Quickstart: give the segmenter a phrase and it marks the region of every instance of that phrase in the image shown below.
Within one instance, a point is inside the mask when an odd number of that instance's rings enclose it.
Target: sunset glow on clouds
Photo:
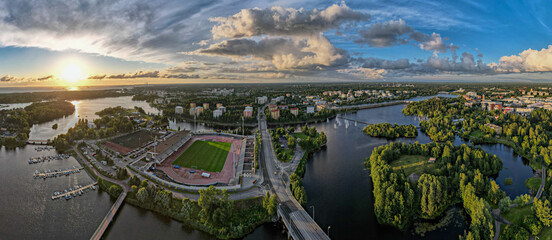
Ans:
[[[552,51],[549,24],[552,24],[552,15],[534,10],[538,2],[518,3],[464,1],[442,2],[421,1],[408,4],[398,1],[350,1],[328,4],[315,1],[277,2],[251,1],[145,1],[133,0],[111,1],[14,1],[0,0],[0,62],[0,85],[46,85],[61,82],[61,73],[68,65],[53,64],[68,59],[80,59],[78,67],[86,77],[80,84],[87,85],[136,84],[136,80],[154,83],[215,82],[326,81],[373,80],[384,81],[436,79],[446,80],[512,80],[518,76],[520,80],[540,80],[552,70]]]

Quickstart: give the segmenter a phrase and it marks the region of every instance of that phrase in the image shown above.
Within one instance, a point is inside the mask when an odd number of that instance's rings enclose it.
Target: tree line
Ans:
[[[374,137],[383,137],[392,139],[395,138],[404,137],[409,138],[416,137],[418,133],[415,126],[410,124],[411,125],[401,125],[386,123],[381,123],[377,124],[371,124],[363,128],[363,132],[368,135]]]
[[[492,239],[492,235],[483,228],[493,219],[480,216],[486,216],[487,204],[483,207],[479,204],[481,198],[492,199],[496,202],[505,194],[499,189],[492,189],[496,184],[488,176],[499,172],[502,168],[502,161],[498,157],[489,154],[478,147],[472,147],[465,145],[455,146],[450,144],[436,143],[420,144],[416,142],[411,144],[401,143],[391,143],[374,149],[370,157],[365,163],[370,168],[373,185],[374,203],[374,210],[379,223],[395,226],[401,230],[407,229],[416,218],[433,219],[439,216],[449,207],[456,202],[465,198],[467,211],[472,218],[472,222],[477,221],[483,225],[471,226],[472,234],[477,233],[480,239]],[[425,170],[416,183],[407,178],[402,170],[393,170],[390,163],[400,158],[403,155],[418,155],[436,158],[434,166]],[[469,183],[474,190],[458,191]]]

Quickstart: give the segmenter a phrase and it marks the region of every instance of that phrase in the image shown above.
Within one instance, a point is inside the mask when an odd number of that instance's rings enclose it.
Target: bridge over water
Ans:
[[[127,195],[127,191],[123,191],[116,201],[102,221],[99,226],[90,239],[93,240],[97,240],[101,239],[101,238],[108,227],[109,225],[112,221],[115,215],[122,204]]]
[[[262,143],[261,160],[260,162],[264,180],[267,185],[278,198],[279,204],[277,213],[282,220],[288,231],[288,237],[297,240],[307,239],[311,240],[318,239],[329,240],[329,237],[305,210],[294,198],[289,189],[289,180],[285,181],[284,175],[278,173],[279,171],[275,165],[277,160],[270,139],[264,114],[264,111],[260,111],[260,116],[259,125],[261,132]]]

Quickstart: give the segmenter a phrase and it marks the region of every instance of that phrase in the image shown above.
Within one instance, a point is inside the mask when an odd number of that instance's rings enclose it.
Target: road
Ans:
[[[260,160],[262,171],[263,169],[264,183],[277,195],[280,205],[280,209],[283,214],[284,222],[290,223],[288,229],[293,237],[297,239],[330,239],[316,223],[306,212],[303,208],[293,197],[288,189],[288,184],[284,182],[283,173],[285,171],[280,171],[279,163],[275,155],[267,128],[266,117],[262,108],[259,112],[259,122],[262,144],[262,152]]]

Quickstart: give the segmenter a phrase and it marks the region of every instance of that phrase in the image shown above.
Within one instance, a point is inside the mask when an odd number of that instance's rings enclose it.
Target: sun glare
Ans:
[[[60,78],[69,84],[75,84],[81,80],[85,79],[86,77],[83,72],[80,66],[79,66],[75,64],[70,64],[66,66],[65,67],[61,73]]]

